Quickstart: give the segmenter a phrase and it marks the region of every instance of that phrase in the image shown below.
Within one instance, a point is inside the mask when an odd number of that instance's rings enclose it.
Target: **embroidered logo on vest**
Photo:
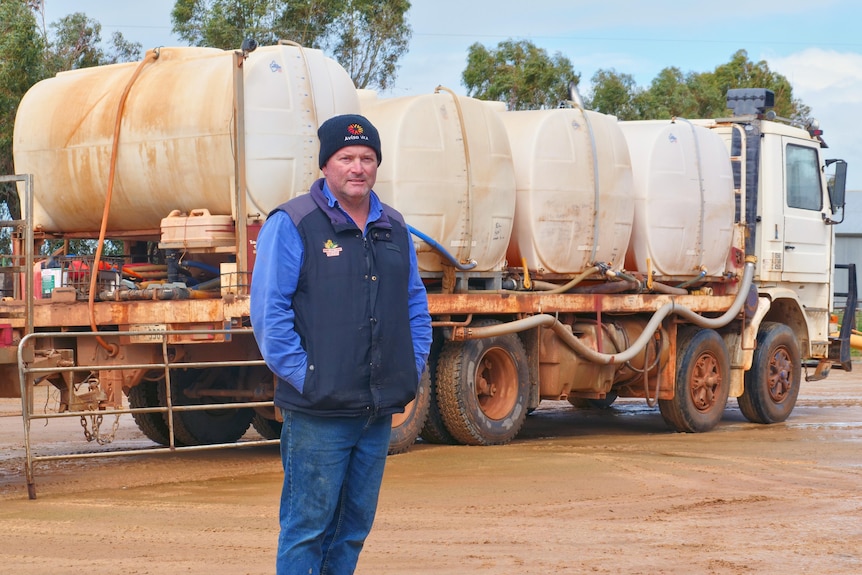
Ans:
[[[342,250],[343,249],[330,239],[325,242],[324,247],[322,251],[328,257],[332,257],[339,256]]]

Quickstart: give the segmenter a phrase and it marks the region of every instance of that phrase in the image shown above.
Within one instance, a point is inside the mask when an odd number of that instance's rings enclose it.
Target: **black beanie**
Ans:
[[[368,119],[358,114],[347,114],[333,117],[321,124],[318,130],[318,137],[320,142],[319,167],[322,168],[333,154],[344,147],[354,145],[362,145],[372,148],[376,153],[379,166],[382,160],[380,140],[378,132]]]

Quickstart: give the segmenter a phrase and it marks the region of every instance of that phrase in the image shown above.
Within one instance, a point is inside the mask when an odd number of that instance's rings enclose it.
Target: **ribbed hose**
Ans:
[[[631,360],[644,349],[667,316],[675,314],[701,327],[714,329],[725,326],[739,314],[748,296],[754,275],[755,265],[753,261],[748,261],[745,265],[743,277],[732,306],[718,318],[706,318],[686,307],[670,302],[658,309],[653,315],[638,338],[629,348],[618,354],[608,354],[600,353],[588,347],[573,334],[570,326],[559,322],[554,315],[540,314],[502,324],[480,327],[467,327],[455,328],[453,332],[453,340],[479,339],[515,333],[538,327],[549,327],[571,348],[580,356],[592,362],[602,364],[622,364]]]
[[[576,286],[581,282],[592,274],[600,272],[600,268],[596,266],[593,266],[583,271],[574,278],[565,284],[559,286],[555,285],[553,288],[540,290],[546,294],[561,294],[565,293]],[[543,287],[546,284],[539,284]],[[535,287],[539,290],[539,285]]]

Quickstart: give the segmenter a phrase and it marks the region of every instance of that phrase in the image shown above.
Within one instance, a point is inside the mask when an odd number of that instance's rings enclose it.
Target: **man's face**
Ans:
[[[322,169],[330,189],[338,201],[343,204],[354,205],[368,197],[370,191],[375,183],[378,165],[376,153],[372,148],[362,145],[354,145],[341,148],[332,155]]]

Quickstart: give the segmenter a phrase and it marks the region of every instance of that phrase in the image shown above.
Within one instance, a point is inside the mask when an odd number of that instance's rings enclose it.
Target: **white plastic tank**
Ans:
[[[509,265],[519,265],[525,260],[528,269],[561,274],[579,273],[597,262],[607,263],[616,268],[622,266],[631,233],[633,216],[632,170],[626,142],[615,117],[574,108],[545,110],[502,112],[500,117],[507,130],[515,167],[517,195],[513,236],[508,253]]]
[[[708,129],[683,120],[671,121],[626,121],[620,124],[629,146],[634,178],[635,204],[634,224],[626,266],[628,270],[644,272],[651,271],[658,276],[695,276],[703,271],[708,276],[722,275],[731,245],[734,210],[733,180],[728,151],[720,136]]]
[[[510,148],[504,127],[493,107],[482,101],[441,91],[433,94],[391,98],[378,98],[372,93],[364,93],[360,99],[362,112],[379,130],[382,142],[382,161],[374,189],[384,201],[401,212],[407,223],[435,241],[461,262],[475,261],[477,265],[471,271],[479,272],[503,269],[512,228],[515,206],[515,179]],[[441,257],[420,247],[419,266],[423,271],[442,271]]]
[[[234,52],[203,48],[160,48],[159,58],[145,67],[129,92],[121,123],[116,172],[108,226],[109,231],[159,230],[160,220],[175,210],[207,209],[213,214],[234,215],[235,169],[233,135],[236,124],[233,111],[234,91]],[[139,63],[128,63],[64,72],[33,86],[24,97],[17,113],[14,136],[15,172],[34,174],[34,224],[45,231],[68,232],[99,231],[108,185],[112,140],[120,97]],[[358,99],[352,81],[342,67],[317,50],[281,45],[257,48],[243,64],[247,199],[247,213],[264,215],[281,203],[306,190],[319,175],[317,125],[335,114],[359,112]]]

